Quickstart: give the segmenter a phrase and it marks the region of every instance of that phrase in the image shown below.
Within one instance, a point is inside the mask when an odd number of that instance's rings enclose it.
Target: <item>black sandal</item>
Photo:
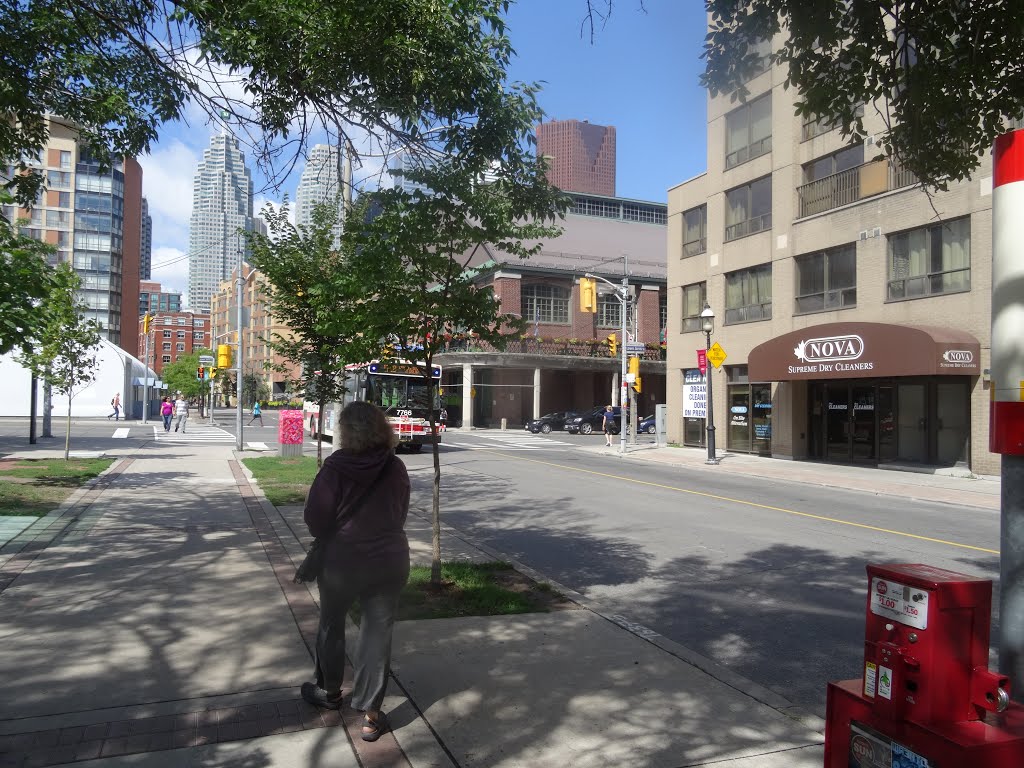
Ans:
[[[368,742],[373,742],[379,739],[382,734],[386,732],[388,725],[386,716],[381,712],[377,720],[373,720],[365,715],[363,719],[362,728],[370,728],[374,730],[369,731],[361,730],[361,739]]]

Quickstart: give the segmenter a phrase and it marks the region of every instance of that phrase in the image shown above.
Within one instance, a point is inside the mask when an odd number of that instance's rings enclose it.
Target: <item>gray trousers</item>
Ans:
[[[360,602],[361,616],[358,641],[352,657],[354,676],[351,707],[359,711],[379,711],[385,694],[389,675],[393,625],[397,613],[398,599],[407,576],[384,583],[360,584],[360,579],[350,577],[333,569],[326,569],[318,580],[320,595],[320,620],[316,645],[316,684],[331,694],[340,690],[343,681],[345,657],[345,617],[357,598]]]

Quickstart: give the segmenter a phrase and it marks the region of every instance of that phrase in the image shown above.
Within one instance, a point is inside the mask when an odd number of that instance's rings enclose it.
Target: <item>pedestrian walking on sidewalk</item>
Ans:
[[[358,642],[353,654],[354,680],[350,706],[364,714],[361,739],[374,742],[389,727],[381,708],[389,677],[392,634],[400,593],[409,575],[409,545],[404,529],[410,501],[410,483],[405,464],[394,456],[396,436],[383,411],[368,402],[352,402],[340,414],[340,450],[330,455],[313,481],[305,504],[304,519],[312,536],[325,539],[325,567],[317,580],[320,593],[320,621],[316,644],[315,681],[302,684],[302,699],[323,709],[341,708],[345,652],[345,619],[357,598],[362,611]]]
[[[606,446],[611,447],[612,445],[612,430],[614,423],[614,414],[612,405],[607,405],[602,420],[602,427],[606,440]]]
[[[252,417],[247,425],[251,425],[256,419],[259,419],[261,427],[264,426],[262,418],[261,406],[259,401],[256,401],[253,406],[251,411]]]
[[[174,411],[174,406],[171,402],[169,397],[165,396],[163,399],[161,406],[161,414],[163,421],[165,432],[169,432]]]
[[[182,394],[178,393],[174,406],[175,425],[174,430],[176,432],[180,429],[183,434],[185,434],[189,412],[189,405]]]
[[[120,393],[117,393],[111,401],[111,405],[113,408],[113,412],[107,416],[108,420],[113,417],[115,421],[118,421],[121,407]]]

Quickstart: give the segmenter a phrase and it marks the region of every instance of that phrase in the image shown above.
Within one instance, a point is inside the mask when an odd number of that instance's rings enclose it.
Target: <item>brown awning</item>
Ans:
[[[980,342],[966,332],[940,327],[895,325],[865,322],[823,324],[788,333],[761,344],[751,351],[748,358],[748,373],[750,381],[780,381],[814,379],[936,375],[980,375]]]

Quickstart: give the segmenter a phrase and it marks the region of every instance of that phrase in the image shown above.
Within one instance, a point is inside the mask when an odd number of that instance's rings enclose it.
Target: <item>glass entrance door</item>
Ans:
[[[925,463],[928,456],[926,390],[925,383],[906,383],[898,385],[897,438],[898,460]]]
[[[850,401],[850,388],[848,384],[828,383],[826,387],[825,405],[826,409],[826,459],[833,461],[849,461],[851,457],[851,424]]]
[[[936,421],[937,431],[937,461],[939,465],[948,466],[967,461],[967,447],[969,436],[969,399],[966,385],[958,381],[937,383],[936,401],[937,405]]]
[[[872,461],[876,459],[875,394],[875,385],[852,385],[851,390],[851,403],[852,407],[851,420],[852,445],[851,458],[856,461]]]

